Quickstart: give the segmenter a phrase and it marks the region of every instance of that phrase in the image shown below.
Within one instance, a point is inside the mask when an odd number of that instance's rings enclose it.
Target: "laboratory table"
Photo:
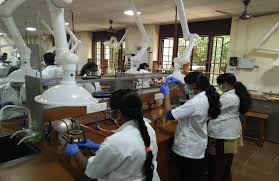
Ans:
[[[55,141],[50,140],[35,144],[40,148],[41,152],[34,155],[25,157],[0,164],[0,181],[68,181],[81,180],[85,177],[76,164],[74,159],[67,158],[64,153],[64,146]],[[164,112],[162,108],[156,108],[145,112],[145,116],[154,122],[152,124],[156,132],[159,151],[158,154],[158,172],[162,181],[170,180],[169,165],[170,165],[169,161],[172,142],[177,123],[164,120]],[[10,123],[3,123],[0,129],[0,136],[6,135],[19,129],[19,125],[14,121]],[[98,135],[89,130],[86,131],[86,136],[98,143],[101,143],[105,138],[105,136]],[[87,125],[92,122],[93,119],[96,119],[96,115],[86,115],[79,118],[80,122]],[[105,128],[111,128],[109,124],[100,124]]]

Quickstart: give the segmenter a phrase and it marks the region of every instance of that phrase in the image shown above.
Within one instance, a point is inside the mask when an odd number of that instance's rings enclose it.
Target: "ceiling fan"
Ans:
[[[111,18],[109,21],[110,26],[108,30],[106,31],[109,33],[113,34],[117,33],[117,30],[114,30],[112,26],[113,22],[113,21]]]
[[[221,13],[226,15],[235,16],[239,16],[239,19],[244,20],[248,20],[254,17],[259,17],[269,15],[275,14],[279,13],[279,11],[273,11],[261,13],[256,14],[252,14],[248,12],[248,8],[250,3],[251,3],[251,0],[240,0],[243,2],[244,8],[245,8],[243,12],[240,16],[235,14],[230,13],[219,10],[216,10],[216,12]]]

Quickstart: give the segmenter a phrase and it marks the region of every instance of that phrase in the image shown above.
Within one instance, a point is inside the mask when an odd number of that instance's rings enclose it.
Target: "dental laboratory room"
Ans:
[[[0,181],[279,181],[279,0],[28,0],[0,0]]]

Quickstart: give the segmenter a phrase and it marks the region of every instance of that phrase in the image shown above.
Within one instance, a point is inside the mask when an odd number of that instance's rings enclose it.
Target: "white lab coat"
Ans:
[[[236,94],[234,89],[224,93],[220,98],[221,106],[222,104],[221,110],[221,114],[216,119],[212,120],[209,121],[208,128],[208,133],[209,137],[215,138],[218,139],[224,139],[228,140],[232,139],[236,139],[240,137],[241,128],[241,124],[239,116],[239,108],[240,100],[238,96]]]
[[[79,83],[81,84],[77,84],[81,87],[82,87],[92,94],[95,92],[96,92],[96,90],[93,84],[91,83]]]
[[[89,158],[86,169],[85,173],[88,177],[98,179],[98,181],[145,181],[145,176],[143,172],[143,167],[146,157],[146,153],[144,143],[141,136],[136,122],[132,120],[122,125],[115,134],[105,139],[105,140],[101,145],[100,149],[97,151],[95,156]],[[156,141],[156,136],[155,132],[151,126],[146,122],[147,129],[151,139],[151,145],[153,152],[154,159],[153,157],[154,170],[153,181],[160,181],[157,171],[157,161],[156,161],[158,149]]]
[[[204,158],[206,147],[207,149],[207,128],[208,112],[209,106],[208,99],[205,93],[206,92],[202,92],[197,95],[182,105],[172,110],[171,112],[173,116],[178,122],[175,135],[174,142],[172,149],[175,153],[179,155],[187,158],[196,159],[200,159]]]
[[[51,65],[47,66],[42,72],[42,77],[45,78],[62,78],[63,76],[63,70],[61,66]]]
[[[22,86],[19,93],[9,84],[11,83],[6,83],[6,84],[0,86],[0,98],[1,102],[10,102],[14,104],[14,105],[18,105],[21,106],[22,104],[22,99],[26,98],[25,93],[25,86]],[[11,108],[4,111],[4,112],[2,116],[3,120],[11,119],[17,117],[22,116],[23,114],[23,112],[18,110],[17,108]]]

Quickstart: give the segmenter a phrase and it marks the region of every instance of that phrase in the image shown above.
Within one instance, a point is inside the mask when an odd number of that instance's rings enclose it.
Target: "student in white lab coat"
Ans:
[[[220,112],[219,94],[216,92],[214,87],[210,85],[208,78],[200,72],[191,72],[184,78],[185,82],[185,90],[194,95],[194,97],[182,105],[176,108],[171,110],[170,97],[170,91],[168,83],[180,83],[180,81],[172,77],[167,79],[164,85],[161,86],[161,92],[165,95],[164,103],[165,101],[166,119],[171,120],[177,120],[178,122],[175,135],[174,142],[172,149],[173,153],[172,158],[174,177],[172,180],[177,181],[182,181],[186,180],[193,181],[200,181],[204,174],[204,170],[206,167],[204,160],[208,137],[207,134],[207,122],[210,117],[217,118]]]
[[[116,133],[106,138],[104,142],[101,145],[95,156],[88,158],[90,159],[85,158],[78,148],[94,148],[94,143],[88,141],[82,144],[68,144],[66,147],[66,151],[67,155],[75,156],[79,164],[85,170],[85,174],[89,177],[101,181],[159,181],[160,179],[157,172],[157,161],[156,161],[158,149],[157,145],[155,132],[151,126],[151,125],[144,121],[143,117],[142,104],[140,97],[135,91],[126,89],[124,90],[120,90],[113,93],[110,99],[111,113],[111,117],[114,121],[118,121],[119,124],[123,123]]]
[[[55,58],[55,54],[53,53],[48,53],[44,54],[44,61],[47,66],[42,72],[42,77],[45,78],[62,78],[63,76],[63,70],[61,66],[55,65],[54,66]]]
[[[221,75],[217,78],[217,82],[219,86],[219,88],[223,93],[221,96],[220,101],[222,106],[221,109],[221,114],[215,119],[209,121],[208,127],[209,145],[208,143],[209,163],[209,171],[210,181],[224,181],[231,180],[231,167],[233,160],[233,155],[237,152],[238,140],[241,135],[241,123],[239,118],[240,114],[245,114],[249,110],[251,103],[251,98],[249,93],[246,88],[241,82],[237,82],[236,77],[232,74],[225,73]]]
[[[85,64],[82,68],[80,74],[80,76],[97,76],[98,74],[98,67],[96,63],[92,62],[89,62]],[[91,82],[87,83],[81,83],[78,85],[84,88],[92,94],[93,93],[97,91],[101,91],[97,89],[99,88],[97,87],[96,87],[94,83],[90,83]]]

